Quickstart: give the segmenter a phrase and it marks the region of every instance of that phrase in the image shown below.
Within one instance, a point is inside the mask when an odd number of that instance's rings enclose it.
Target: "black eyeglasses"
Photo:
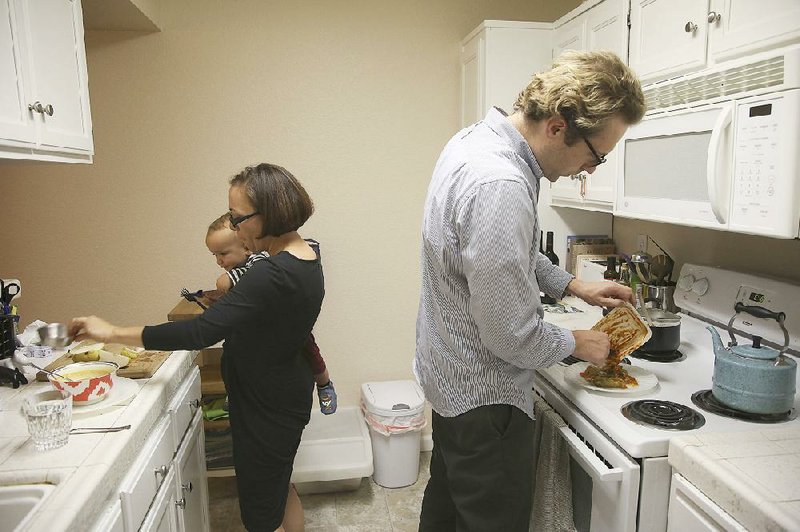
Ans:
[[[258,214],[258,212],[254,212],[250,214],[241,216],[234,216],[232,212],[228,212],[229,221],[231,226],[234,230],[238,228],[238,225],[250,218]]]
[[[595,158],[596,162],[595,167],[600,165],[606,162],[606,155],[600,156],[597,152],[592,145],[585,136],[582,135],[582,137],[588,147]]]

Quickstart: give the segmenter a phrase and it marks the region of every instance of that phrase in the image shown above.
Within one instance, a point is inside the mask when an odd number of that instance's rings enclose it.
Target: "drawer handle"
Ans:
[[[188,493],[192,493],[193,489],[193,486],[191,482],[186,483],[188,484],[184,484],[180,487],[182,487],[182,490],[186,491]]]
[[[156,476],[160,475],[165,477],[167,475],[168,471],[168,466],[166,465],[162,465],[154,470],[154,472]]]
[[[185,498],[182,498],[182,499],[175,501],[175,504],[178,508],[185,509],[186,505],[186,501]]]

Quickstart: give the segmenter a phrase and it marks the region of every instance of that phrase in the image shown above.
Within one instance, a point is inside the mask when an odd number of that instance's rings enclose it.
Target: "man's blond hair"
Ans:
[[[586,52],[569,50],[563,53],[555,60],[550,70],[535,74],[529,84],[518,97],[513,109],[523,113],[527,118],[537,121],[557,116],[563,117],[568,123],[566,142],[571,145],[580,135],[588,136],[600,131],[612,116],[619,114],[628,125],[639,123],[646,110],[640,83],[635,73],[614,53],[605,51]]]

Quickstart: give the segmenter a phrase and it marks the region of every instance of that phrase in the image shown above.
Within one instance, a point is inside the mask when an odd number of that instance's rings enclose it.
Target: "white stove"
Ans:
[[[723,327],[734,313],[733,306],[737,300],[748,300],[771,310],[784,312],[791,339],[790,352],[796,356],[800,347],[800,286],[709,267],[686,264],[682,269],[675,300],[681,310],[680,351],[683,356],[675,362],[659,362],[630,358],[632,364],[653,373],[659,379],[656,387],[638,394],[621,394],[593,391],[564,379],[567,366],[560,364],[539,371],[533,388],[568,424],[576,439],[565,434],[572,459],[572,464],[581,468],[591,480],[592,508],[576,511],[576,527],[580,530],[666,530],[671,471],[667,459],[670,438],[689,433],[730,433],[800,426],[800,418],[795,417],[784,422],[763,424],[727,417],[706,411],[693,403],[692,394],[711,388],[714,363],[712,336],[706,328],[712,321],[727,343],[728,333]],[[700,413],[706,422],[698,428],[682,431],[646,426],[626,418],[621,411],[626,404],[641,399],[665,400],[688,407]],[[570,329],[589,329],[601,316],[600,310],[575,301],[568,301],[585,312],[573,314],[546,314],[544,319]],[[782,344],[783,336],[775,322],[748,317],[734,324],[742,332],[763,336],[767,345]],[[800,410],[800,398],[795,397],[794,413]],[[737,334],[740,344],[747,339]]]

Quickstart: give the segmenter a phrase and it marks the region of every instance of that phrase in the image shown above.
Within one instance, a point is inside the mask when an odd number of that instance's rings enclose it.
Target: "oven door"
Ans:
[[[573,516],[576,530],[580,532],[590,531],[599,532],[611,530],[619,532],[632,532],[636,530],[640,475],[640,468],[638,463],[619,449],[613,442],[585,418],[548,383],[537,374],[534,391],[552,407],[569,426],[559,429],[568,447],[571,458],[570,469],[572,492]]]
[[[731,186],[734,103],[729,101],[685,110],[667,112],[647,117],[639,124],[630,128],[620,144],[621,169],[614,215],[716,229],[727,229],[729,221],[730,193]]]

